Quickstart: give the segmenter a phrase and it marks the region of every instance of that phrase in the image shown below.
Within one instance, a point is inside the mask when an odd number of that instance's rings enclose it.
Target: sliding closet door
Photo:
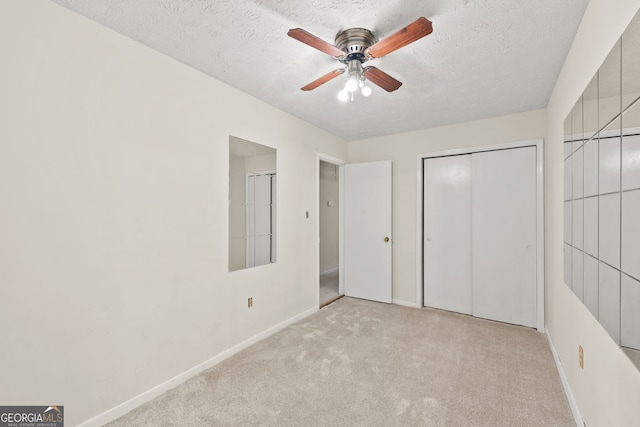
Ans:
[[[536,176],[536,147],[523,148],[474,153],[472,163],[472,175],[473,189],[472,194],[473,312],[474,316],[532,327],[536,326],[536,204],[537,197]]]
[[[537,172],[536,147],[531,146],[444,157],[423,159],[424,192],[423,257],[424,306],[471,314],[478,317],[531,327],[537,327]]]
[[[247,176],[247,244],[246,267],[258,266],[274,262],[273,241],[272,237],[274,221],[273,201],[272,183],[275,184],[275,175],[271,174],[255,175]]]
[[[454,156],[424,159],[424,305],[431,307],[469,314],[472,313],[471,246],[471,155]]]

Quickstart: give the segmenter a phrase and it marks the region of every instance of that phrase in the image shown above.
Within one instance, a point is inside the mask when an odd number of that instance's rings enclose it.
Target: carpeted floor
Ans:
[[[110,424],[114,426],[481,426],[534,426],[575,427],[545,336],[533,330],[430,309],[421,310],[348,298],[342,298],[313,315],[254,345]]]

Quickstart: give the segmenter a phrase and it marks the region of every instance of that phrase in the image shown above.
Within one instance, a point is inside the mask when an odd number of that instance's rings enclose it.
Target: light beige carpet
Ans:
[[[110,424],[114,426],[472,426],[559,426],[575,426],[545,336],[533,330],[430,309],[421,310],[348,298],[343,298],[307,318],[260,342]]]

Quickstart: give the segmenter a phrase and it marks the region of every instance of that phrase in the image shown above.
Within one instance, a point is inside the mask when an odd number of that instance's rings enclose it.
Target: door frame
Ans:
[[[544,191],[543,138],[534,139],[515,142],[461,148],[421,154],[417,154],[417,185],[416,222],[417,226],[416,241],[416,306],[420,308],[424,307],[423,297],[424,293],[423,270],[424,266],[423,253],[423,226],[424,214],[423,210],[424,202],[423,193],[424,189],[423,176],[423,159],[456,155],[470,154],[479,152],[536,146],[536,170],[537,200],[536,225],[537,246],[536,257],[536,323],[538,332],[544,332],[545,328],[544,309],[544,293],[545,289],[544,272]]]
[[[316,227],[318,237],[317,248],[318,248],[316,265],[317,271],[316,277],[317,279],[317,286],[316,284],[318,303],[319,303],[320,270],[319,272],[320,258],[319,242],[320,236],[320,168],[320,160],[340,167],[338,186],[339,195],[338,198],[338,236],[339,264],[338,266],[339,294],[344,296],[344,178],[342,168],[347,162],[343,159],[339,158],[319,152],[317,152],[316,169],[316,180],[317,180],[315,201],[316,205],[315,213]]]

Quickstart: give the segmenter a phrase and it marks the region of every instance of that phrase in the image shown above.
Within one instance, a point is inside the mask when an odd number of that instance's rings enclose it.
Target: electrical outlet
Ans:
[[[253,298],[251,297],[249,298],[248,299],[248,306],[249,308],[253,307]]]
[[[579,364],[582,370],[583,368],[584,370],[584,352],[582,347],[580,344],[579,349]]]

